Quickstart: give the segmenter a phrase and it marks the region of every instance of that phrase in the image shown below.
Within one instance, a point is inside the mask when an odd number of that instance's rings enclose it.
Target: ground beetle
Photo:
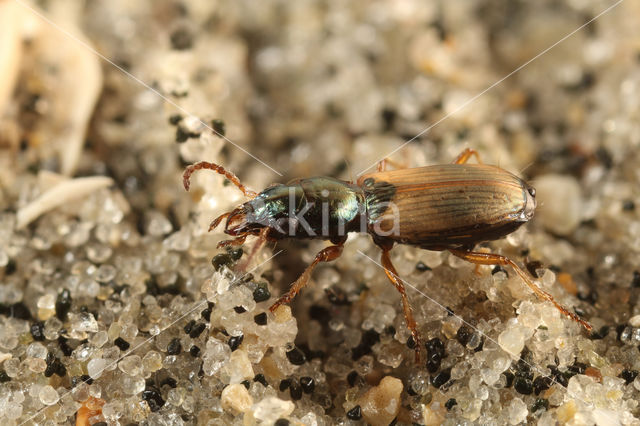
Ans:
[[[473,247],[480,242],[498,239],[512,232],[532,218],[536,207],[535,189],[516,176],[498,167],[482,164],[476,150],[467,149],[451,164],[385,171],[388,160],[380,161],[377,172],[361,176],[356,183],[325,177],[299,179],[286,184],[275,184],[258,193],[248,190],[234,174],[213,163],[201,162],[188,166],[183,175],[184,187],[189,190],[191,174],[200,169],[211,169],[224,176],[241,190],[250,200],[215,219],[208,230],[215,228],[226,218],[225,233],[236,238],[219,243],[219,247],[242,244],[248,236],[259,236],[258,248],[265,242],[288,238],[309,238],[329,240],[334,244],[321,250],[299,278],[293,283],[289,291],[271,306],[271,312],[282,304],[289,303],[308,282],[312,271],[318,263],[332,261],[341,255],[348,232],[368,232],[382,251],[381,262],[388,278],[401,294],[405,319],[415,342],[416,356],[419,360],[420,340],[402,279],[398,275],[390,259],[390,251],[395,243],[407,244],[430,250],[447,250],[454,255],[477,265],[509,265],[539,297],[554,304],[563,314],[591,330],[589,324],[554,300],[552,296],[543,290],[513,261],[502,255],[472,251]],[[466,163],[473,154],[479,164]]]

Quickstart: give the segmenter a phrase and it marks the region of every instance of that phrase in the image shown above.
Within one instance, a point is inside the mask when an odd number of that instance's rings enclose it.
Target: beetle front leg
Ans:
[[[392,263],[389,254],[391,250],[382,248],[381,261],[383,267],[388,278],[398,291],[401,296],[403,306],[403,310],[407,326],[411,333],[415,344],[415,357],[416,363],[420,363],[421,357],[421,342],[416,322],[413,316],[412,309],[407,296],[405,286]]]
[[[243,235],[238,237],[231,240],[225,240],[221,241],[217,244],[217,248],[220,248],[230,246],[235,246],[242,245],[245,241],[247,237],[250,234],[245,234]]]
[[[478,153],[476,150],[470,148],[466,148],[453,162],[455,164],[463,164],[467,162],[472,155],[476,157],[477,162],[482,165],[482,162]]]
[[[581,324],[586,330],[591,331],[592,327],[589,323],[570,311],[555,300],[552,295],[541,289],[515,262],[504,256],[496,254],[475,252],[456,249],[448,249],[452,254],[465,260],[477,265],[493,265],[510,266],[524,281],[539,298],[550,302],[562,313],[569,318]]]
[[[318,263],[332,261],[338,258],[342,254],[343,248],[343,244],[326,247],[317,254],[314,260],[305,270],[302,274],[292,285],[290,289],[286,294],[282,296],[269,308],[271,312],[275,311],[280,305],[290,303],[293,298],[305,287],[309,280],[312,272]]]
[[[221,215],[215,219],[211,222],[209,228],[208,227],[208,232],[210,232],[218,226],[221,221],[228,217],[231,213],[232,212],[228,212]]]

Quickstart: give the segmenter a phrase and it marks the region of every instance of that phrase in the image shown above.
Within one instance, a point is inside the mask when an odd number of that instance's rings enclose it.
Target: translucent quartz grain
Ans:
[[[96,320],[92,313],[85,312],[81,312],[77,314],[69,313],[68,316],[71,324],[71,328],[72,332],[80,333],[83,332],[92,332],[94,333],[98,331],[98,325]]]
[[[145,380],[141,377],[134,377],[123,375],[121,378],[120,383],[124,392],[129,395],[135,395],[141,392],[145,389]]]
[[[527,405],[521,399],[516,397],[509,404],[507,408],[508,418],[508,422],[512,425],[516,425],[525,421],[528,413]]]
[[[501,373],[505,371],[511,365],[511,361],[508,357],[504,356],[496,356],[493,360],[492,365],[492,369]]]
[[[106,261],[112,256],[113,250],[107,245],[99,244],[93,243],[95,244],[88,244],[85,250],[88,259],[92,262],[98,263],[102,263]]]
[[[520,326],[516,324],[508,324],[507,329],[500,333],[498,337],[498,343],[503,350],[516,358],[521,353],[524,347],[526,335],[525,327]]]
[[[89,340],[92,345],[97,348],[99,348],[103,346],[108,340],[108,335],[106,331],[99,331],[91,336]]]
[[[57,317],[53,317],[46,320],[45,324],[44,335],[47,340],[54,340],[58,338],[63,324]]]
[[[16,358],[12,358],[7,360],[2,364],[5,371],[9,377],[13,378],[17,377],[20,373],[20,360]]]
[[[48,352],[47,348],[42,344],[38,342],[34,342],[27,347],[27,349],[26,353],[28,357],[35,358],[39,358],[43,359],[47,357],[46,356]]]
[[[105,264],[101,264],[98,268],[94,274],[95,280],[101,283],[106,283],[112,280],[116,277],[117,269],[113,265]]]
[[[138,328],[135,323],[127,323],[122,326],[120,333],[120,337],[130,342],[138,335]]]
[[[202,356],[203,360],[202,368],[205,374],[210,376],[215,374],[222,366],[228,362],[231,354],[231,350],[228,345],[212,337],[210,337],[206,344],[206,348]]]
[[[143,356],[142,362],[144,370],[148,372],[154,372],[162,368],[162,355],[158,352],[154,351],[150,351]]]
[[[41,373],[45,371],[47,366],[45,360],[41,358],[27,358],[24,362],[28,369],[33,372],[36,373]]]
[[[79,223],[73,222],[69,228],[65,236],[65,242],[68,247],[78,247],[84,244],[88,241],[90,234],[91,224]]]
[[[382,364],[392,368],[396,368],[400,366],[404,359],[406,354],[404,346],[400,345],[395,342],[391,344],[380,345],[379,349],[377,352],[378,361]]]
[[[42,403],[46,405],[52,405],[57,403],[59,399],[58,393],[51,385],[46,385],[41,388],[39,394],[39,398]]]
[[[255,374],[253,368],[246,351],[241,349],[237,349],[231,353],[229,361],[225,366],[226,372],[228,374],[230,383],[239,383],[244,380],[248,380],[253,378]]]
[[[272,424],[281,417],[286,417],[292,413],[295,407],[294,403],[290,401],[285,401],[273,396],[272,397],[268,397],[256,403],[253,407],[253,415],[255,419],[266,424]]]
[[[152,236],[162,236],[170,232],[171,232],[172,228],[171,224],[167,218],[159,212],[155,211],[147,212],[147,232]]]
[[[130,355],[120,360],[118,364],[118,368],[124,373],[130,376],[134,376],[141,375],[143,369],[142,362],[141,358],[137,355]]]
[[[23,408],[24,407],[20,404],[9,404],[6,408],[4,412],[6,416],[7,419],[12,420],[16,420],[22,416]]]
[[[480,370],[480,372],[483,380],[487,385],[492,386],[496,383],[497,383],[502,373],[494,369],[486,368],[484,368]]]
[[[177,387],[168,391],[167,396],[167,402],[177,407],[179,407],[183,402],[187,392],[185,388],[181,387]]]
[[[37,307],[40,309],[44,309],[51,310],[55,309],[55,305],[56,297],[54,294],[47,294],[40,297],[37,302]]]
[[[374,362],[372,355],[365,355],[355,362],[355,370],[359,375],[365,376],[371,372],[373,368]]]
[[[387,326],[393,323],[393,321],[397,315],[396,308],[387,304],[380,304],[373,309],[368,317],[363,323],[362,328],[365,329],[369,329],[373,328],[377,333],[382,333]]]
[[[104,370],[107,365],[107,360],[100,358],[96,358],[90,360],[87,364],[87,372],[89,376],[93,379],[99,378],[102,374]]]
[[[417,371],[412,373],[409,380],[409,388],[418,395],[422,395],[426,394],[429,389],[429,375],[424,371]]]
[[[188,228],[184,228],[172,234],[163,241],[163,243],[169,250],[180,251],[186,251],[190,247],[191,239],[191,234]]]

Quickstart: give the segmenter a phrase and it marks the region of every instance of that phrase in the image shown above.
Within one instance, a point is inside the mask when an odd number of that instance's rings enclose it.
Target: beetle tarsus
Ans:
[[[231,240],[226,240],[220,241],[217,245],[217,249],[229,246],[235,246],[242,245],[245,241],[248,235],[243,235]]]
[[[579,322],[586,330],[591,331],[592,327],[589,323],[570,311],[555,300],[552,295],[542,289],[514,262],[510,259],[504,256],[496,254],[467,251],[456,249],[448,249],[452,254],[465,260],[477,265],[493,265],[510,266],[534,292],[540,298],[550,302],[563,314],[574,321]]]
[[[291,286],[288,292],[282,296],[269,308],[271,312],[275,311],[280,305],[290,303],[293,298],[305,287],[308,282],[313,271],[318,263],[332,261],[338,258],[342,254],[343,248],[343,244],[330,246],[320,251],[315,257],[314,261],[308,266],[302,274]]]
[[[407,326],[410,330],[415,343],[415,359],[416,363],[420,363],[421,359],[421,340],[417,328],[417,324],[413,316],[412,309],[407,296],[404,283],[398,274],[390,259],[390,249],[383,248],[382,247],[381,262],[383,267],[388,278],[398,291],[401,296],[403,306],[403,310]]]
[[[190,178],[193,173],[198,170],[205,169],[213,170],[217,173],[222,175],[226,178],[242,191],[244,195],[250,198],[254,198],[257,194],[257,193],[246,188],[240,181],[235,174],[226,170],[221,166],[214,163],[202,161],[191,165],[186,168],[183,174],[183,184],[186,190],[189,191],[190,185]]]
[[[475,156],[478,163],[482,164],[479,153],[475,150],[471,148],[467,148],[452,162],[455,164],[463,164],[467,162],[471,156]]]

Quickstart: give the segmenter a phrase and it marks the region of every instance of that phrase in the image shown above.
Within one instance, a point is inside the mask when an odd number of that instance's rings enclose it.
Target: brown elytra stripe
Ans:
[[[476,242],[484,238],[491,239],[499,237],[507,231],[511,232],[520,223],[514,223],[514,219],[524,208],[526,199],[524,184],[519,178],[508,172],[493,166],[470,164],[459,165],[451,164],[376,173],[361,177],[359,184],[368,178],[394,185],[396,192],[393,200],[397,213],[398,235],[388,235],[391,239],[417,245],[426,245],[437,240],[446,244],[449,240],[461,244],[465,240]],[[378,227],[383,231],[390,231],[394,224],[393,219],[380,217]],[[386,209],[384,215],[393,215],[395,209],[391,206]]]

